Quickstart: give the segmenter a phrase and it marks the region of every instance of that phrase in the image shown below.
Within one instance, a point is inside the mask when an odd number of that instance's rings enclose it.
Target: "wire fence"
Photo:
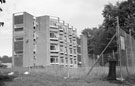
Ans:
[[[118,52],[113,52],[112,50],[112,53],[102,54],[97,64],[95,65],[97,66],[101,66],[105,67],[108,66],[109,56],[115,58],[115,60],[117,61],[116,68],[117,76],[118,78],[121,74],[123,76],[121,77],[126,77],[130,75],[135,74],[135,40],[131,35],[130,33],[128,34],[124,31],[121,29],[120,30],[120,51]],[[95,55],[89,55],[89,59],[90,57],[93,61],[99,57]]]

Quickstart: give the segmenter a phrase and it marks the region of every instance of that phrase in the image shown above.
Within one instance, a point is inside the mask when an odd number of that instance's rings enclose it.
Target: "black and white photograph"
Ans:
[[[135,86],[135,0],[0,0],[0,86]]]

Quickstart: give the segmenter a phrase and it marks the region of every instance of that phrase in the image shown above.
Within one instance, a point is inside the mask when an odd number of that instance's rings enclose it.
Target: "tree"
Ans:
[[[105,29],[105,32],[107,32],[107,39],[110,40],[113,35],[114,35],[116,31],[117,21],[116,17],[119,17],[119,22],[120,28],[124,30],[125,31],[127,32],[125,33],[129,33],[129,29],[133,30],[132,31],[132,34],[135,38],[135,0],[127,0],[129,1],[124,1],[120,3],[118,2],[117,1],[116,5],[112,5],[110,2],[107,6],[106,4],[103,11],[103,15],[104,19],[103,25]],[[117,48],[117,43],[116,38],[115,38],[109,47],[107,51],[111,52],[111,50],[115,50],[116,52]]]
[[[116,26],[117,22],[116,18],[117,16],[119,17],[119,21],[121,29],[122,29],[128,33],[129,33],[129,29],[132,29],[133,34],[135,31],[135,12],[134,14],[135,10],[135,1],[133,0],[127,0],[129,1],[124,1],[120,3],[118,1],[117,4],[113,6],[114,5],[110,4],[106,5],[103,11],[104,22],[103,24],[106,29],[107,30],[112,29],[109,31],[111,31],[115,32],[116,30]]]
[[[95,42],[94,38],[95,36],[95,29],[85,28],[82,32],[82,34],[86,36],[88,40],[88,44],[87,42],[88,46],[88,53],[91,54],[94,52]]]
[[[132,36],[134,36],[135,38],[135,0],[127,0],[129,1],[118,2],[114,5],[110,3],[106,5],[105,6],[102,14],[104,18],[103,23],[103,24],[98,27],[94,28],[85,28],[82,32],[82,34],[86,35],[88,39],[88,53],[91,54],[100,54],[107,44],[111,39],[116,32],[117,21],[116,17],[119,17],[119,22],[121,30],[122,29],[128,33],[129,33],[129,29],[133,30],[132,31]],[[104,53],[112,53],[112,50],[117,51],[117,41],[116,36],[115,38],[111,43],[107,49]]]
[[[0,61],[3,63],[11,63],[12,61],[12,57],[7,57],[9,56],[5,55],[4,56],[0,58]]]
[[[91,54],[99,54],[102,50],[105,44],[104,45],[105,41],[103,38],[104,38],[106,34],[104,33],[104,29],[103,28],[105,27],[99,26],[99,27],[89,28],[85,28],[82,32],[82,34],[86,36],[88,40],[88,53]]]
[[[6,3],[6,0],[0,0],[0,2],[1,4]],[[4,26],[4,22],[0,22],[0,28],[2,26],[3,27]],[[1,7],[0,10],[1,11],[3,11]]]

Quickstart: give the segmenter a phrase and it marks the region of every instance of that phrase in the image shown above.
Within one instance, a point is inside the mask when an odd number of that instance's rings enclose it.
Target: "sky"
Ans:
[[[102,24],[103,20],[102,12],[104,8],[105,5],[109,3],[115,4],[118,1],[124,1],[122,0],[6,0],[6,3],[4,4],[0,4],[0,6],[3,10],[4,11],[0,12],[0,21],[4,21],[5,22],[4,27],[0,27],[0,56],[6,55],[11,56],[12,56],[12,18],[12,14],[18,12],[23,12],[25,11],[35,16],[47,15],[61,17],[59,18],[63,20],[67,23],[68,23],[74,27],[77,28],[77,34],[80,35],[82,30],[86,28],[98,27],[98,26]]]

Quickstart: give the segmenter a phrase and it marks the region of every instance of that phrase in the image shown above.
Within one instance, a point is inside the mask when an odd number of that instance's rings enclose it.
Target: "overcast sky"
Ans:
[[[89,27],[89,28],[93,27],[97,27],[98,25],[102,24],[103,20],[102,13],[104,6],[110,2],[110,3],[114,4],[118,1],[123,1],[121,0],[5,0],[7,1],[6,4],[2,4],[1,7],[3,8],[3,12],[0,13],[0,21],[4,21],[5,23],[4,27],[0,27],[0,56],[6,55],[11,56],[12,54],[12,14],[17,12],[21,12],[25,11],[35,16],[46,15],[56,16],[68,23],[76,28],[77,28],[77,34],[80,35],[81,31],[85,28]]]

